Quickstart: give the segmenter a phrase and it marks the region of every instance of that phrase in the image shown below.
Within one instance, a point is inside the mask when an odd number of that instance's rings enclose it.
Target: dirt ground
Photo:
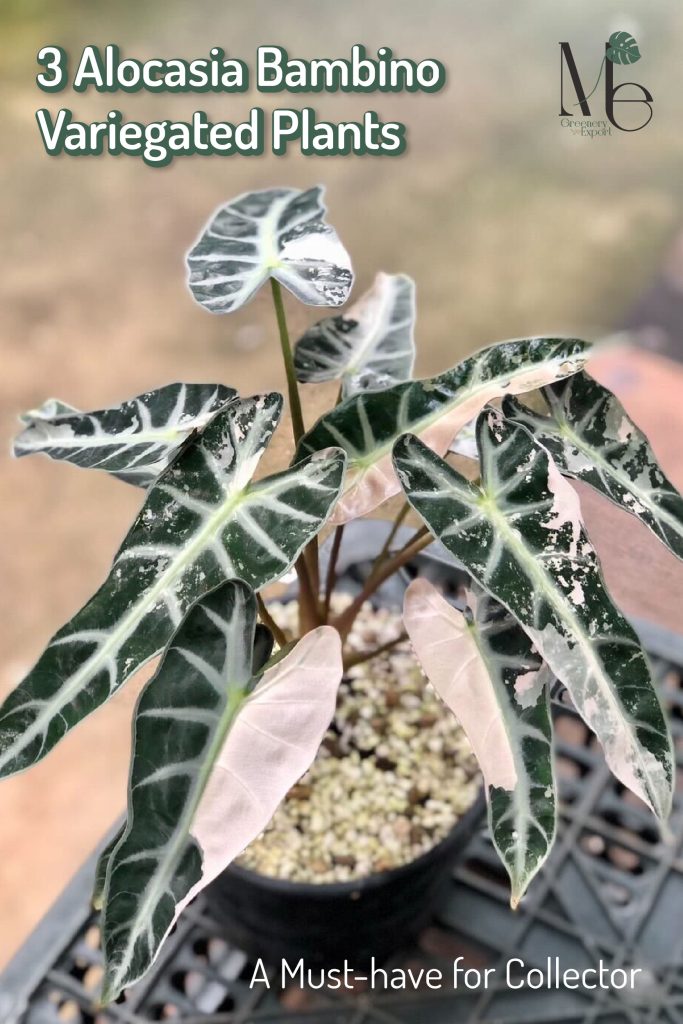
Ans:
[[[680,113],[671,102],[683,14],[674,4],[648,15],[641,41],[660,57],[648,65],[649,84],[661,102],[648,131],[606,140],[577,140],[557,127],[557,40],[569,37],[590,48],[595,42],[586,29],[587,0],[560,15],[541,0],[523,0],[513,22],[506,4],[494,0],[485,12],[440,0],[424,5],[350,0],[340,10],[303,0],[284,5],[257,0],[244,7],[211,0],[197,10],[176,0],[119,4],[9,0],[0,17],[4,82],[0,95],[4,144],[1,152],[0,363],[0,696],[17,684],[55,630],[93,593],[140,502],[140,492],[114,480],[40,459],[11,460],[7,453],[18,413],[53,395],[84,408],[99,408],[171,380],[222,381],[248,393],[282,385],[268,291],[232,317],[211,317],[192,303],[184,283],[183,255],[214,206],[242,191],[282,183],[300,187],[326,182],[330,217],[353,256],[359,294],[378,269],[411,273],[417,281],[419,374],[446,368],[473,349],[498,339],[541,333],[569,333],[594,339],[608,332],[651,278],[682,221]],[[198,56],[217,43],[250,59],[259,41],[279,42],[303,56],[345,54],[361,33],[368,48],[390,42],[398,53],[441,58],[450,70],[450,85],[438,96],[372,97],[385,120],[397,117],[409,124],[409,152],[398,159],[285,158],[185,160],[159,171],[125,158],[48,159],[33,123],[36,107],[70,105],[84,119],[94,119],[116,105],[140,120],[187,116],[198,104],[196,96],[43,96],[34,85],[35,53],[45,43],[59,43],[76,55],[85,43],[119,41],[134,56]],[[131,711],[140,679],[82,725],[34,771],[0,784],[0,964],[8,959],[124,804]],[[367,97],[313,97],[321,117],[358,119],[369,104]],[[246,112],[252,97],[208,98],[201,105],[214,117]],[[317,316],[287,302],[294,337]],[[610,3],[604,14],[638,16],[638,3]]]

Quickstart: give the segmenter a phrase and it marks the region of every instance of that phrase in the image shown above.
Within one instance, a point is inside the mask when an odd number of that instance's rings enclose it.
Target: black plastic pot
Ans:
[[[483,791],[445,838],[436,846],[410,863],[391,870],[344,883],[296,883],[264,876],[234,864],[217,878],[207,892],[207,902],[213,918],[221,924],[227,938],[255,958],[260,957],[267,963],[278,964],[284,959],[292,966],[301,957],[308,966],[334,966],[346,960],[351,965],[365,965],[374,957],[378,961],[385,959],[418,933],[429,921],[442,891],[447,885],[454,865],[462,854],[480,822],[485,808]]]
[[[503,980],[512,957],[522,957],[528,965],[542,966],[548,956],[558,955],[565,964],[593,967],[599,958],[607,968],[646,964],[642,987],[620,991],[554,989],[533,991],[492,984],[474,991],[461,984],[437,994],[427,989],[398,991],[378,985],[364,993],[362,1003],[339,1000],[339,991],[305,991],[301,1002],[283,998],[277,977],[270,985],[251,984],[254,968],[237,946],[218,938],[226,923],[216,924],[205,891],[186,909],[146,978],[128,991],[126,999],[106,1007],[107,1024],[165,1020],[262,1021],[272,1024],[298,1024],[360,1018],[394,1024],[469,1024],[473,1019],[511,1024],[584,1024],[587,1019],[613,1024],[680,1021],[680,994],[683,990],[683,932],[680,927],[680,908],[683,904],[683,809],[678,796],[672,821],[674,845],[653,839],[650,811],[629,801],[628,792],[617,786],[591,733],[564,703],[555,703],[555,713],[572,717],[576,727],[558,733],[560,804],[557,843],[528,896],[514,913],[509,906],[509,879],[484,830],[477,829],[439,900],[431,949],[454,950],[482,974],[489,967]],[[4,1024],[58,1024],[66,1017],[75,1024],[91,1024],[97,1016],[103,954],[94,941],[100,920],[89,902],[100,848],[86,863],[0,977],[0,1021]],[[657,679],[671,680],[662,690],[671,717],[679,766],[683,768],[683,638],[642,623],[635,623],[653,660]],[[414,971],[435,967],[434,954],[404,943],[400,934],[394,944],[404,946],[390,966]],[[609,850],[630,851],[634,858],[609,861]],[[597,836],[602,842],[586,847],[585,835]],[[121,826],[119,821],[104,841],[105,846]]]

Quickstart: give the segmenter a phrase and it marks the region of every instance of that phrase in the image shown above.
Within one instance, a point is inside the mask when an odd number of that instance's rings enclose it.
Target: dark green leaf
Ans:
[[[112,408],[83,413],[51,398],[38,409],[25,414],[20,418],[26,427],[15,440],[13,452],[16,457],[40,452],[56,460],[66,460],[80,467],[101,469],[127,482],[145,487],[150,485],[166,467],[193,431],[202,430],[219,409],[236,396],[235,390],[221,385],[176,383],[143,394]]]
[[[343,396],[347,397],[360,391],[384,388],[411,377],[414,360],[415,287],[413,280],[405,275],[390,275],[379,272],[372,287],[344,314],[323,319],[307,330],[295,347],[294,358],[298,381],[312,383],[341,379]]]
[[[308,633],[293,650],[258,680],[252,674],[257,605],[252,591],[240,581],[231,581],[202,599],[189,612],[171,642],[153,679],[145,687],[136,709],[127,827],[108,862],[102,932],[105,963],[103,1001],[108,1002],[147,971],[181,910],[263,830],[287,792],[311,764],[333,714],[342,670],[340,635],[327,625]]]
[[[338,495],[344,472],[344,455],[340,452],[302,462],[286,471],[252,484],[252,475],[283,411],[281,395],[270,394],[228,404],[210,423],[202,435],[192,441],[152,487],[142,509],[120,549],[105,584],[73,619],[56,634],[31,672],[0,708],[0,777],[19,771],[41,759],[70,729],[107,700],[140,667],[163,648],[191,604],[226,579],[238,576],[256,589],[282,576],[325,522]]]
[[[434,534],[488,592],[507,607],[524,628],[555,675],[565,684],[577,709],[600,739],[612,772],[665,819],[672,805],[673,759],[669,729],[652,682],[649,664],[631,627],[612,602],[602,579],[599,563],[582,526],[578,497],[545,451],[524,428],[506,421],[498,411],[489,408],[479,417],[477,435],[482,471],[482,485],[471,484],[417,439],[407,435],[396,444],[395,463],[407,497]]]
[[[91,901],[95,910],[101,910],[102,906],[106,883],[106,878],[109,861],[113,852],[121,840],[125,831],[125,823],[116,832],[112,838],[105,846],[100,853],[97,861]]]
[[[475,354],[452,369],[432,378],[399,384],[380,392],[362,393],[351,397],[320,419],[301,441],[299,457],[337,445],[348,454],[348,468],[343,495],[331,520],[336,523],[343,523],[368,513],[401,489],[391,462],[391,451],[395,440],[407,431],[417,434],[436,451],[443,455],[459,431],[487,402],[508,392],[522,393],[574,373],[582,367],[588,355],[587,343],[573,339],[534,338],[502,342]]]
[[[432,685],[455,714],[466,733],[482,770],[487,788],[489,823],[493,841],[511,878],[511,905],[516,906],[548,855],[554,841],[556,826],[556,796],[552,762],[552,734],[547,683],[551,677],[527,636],[508,611],[475,585],[469,595],[466,615],[455,608],[425,578],[417,578],[407,588],[404,603],[404,622],[415,653]]]
[[[677,557],[683,558],[683,499],[661,469],[646,437],[629,418],[617,397],[584,372],[544,390],[551,416],[536,413],[510,397],[502,403],[505,414],[525,426],[550,453],[563,474],[583,481],[644,523]]]

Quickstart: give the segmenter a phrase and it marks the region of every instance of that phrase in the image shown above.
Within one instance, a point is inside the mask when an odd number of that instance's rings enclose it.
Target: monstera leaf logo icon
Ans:
[[[631,34],[625,31],[617,31],[612,34],[609,39],[609,44],[605,58],[616,64],[634,64],[642,57],[635,38]]]

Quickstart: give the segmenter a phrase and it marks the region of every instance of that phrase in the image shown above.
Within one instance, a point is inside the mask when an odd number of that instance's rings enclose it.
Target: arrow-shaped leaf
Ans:
[[[94,909],[100,910],[102,905],[109,861],[114,851],[120,843],[126,828],[125,822],[117,831],[102,850],[97,861],[93,886],[92,901]],[[256,628],[253,646],[252,672],[256,677],[271,656],[273,645],[273,637],[268,628],[259,623]],[[231,581],[225,586],[240,587],[240,581]]]
[[[488,402],[508,392],[522,393],[574,373],[582,366],[588,355],[586,343],[573,339],[537,338],[504,342],[483,350],[442,374],[432,378],[399,384],[380,392],[363,393],[353,396],[321,418],[303,438],[299,450],[299,456],[325,449],[332,445],[341,447],[348,455],[348,468],[344,492],[331,521],[343,523],[366,514],[400,490],[391,459],[392,446],[403,433],[410,432],[418,435],[434,450],[443,455],[461,428]]]
[[[326,625],[308,634],[255,685],[251,667],[257,606],[251,590],[235,580],[204,598],[192,609],[174,637],[153,679],[142,693],[135,715],[134,740],[126,832],[108,863],[103,932],[106,971],[103,998],[107,1002],[142,975],[153,962],[164,939],[185,905],[235,858],[264,829],[286,793],[311,764],[333,714],[342,671],[340,636]]]
[[[247,400],[230,402],[211,422],[202,435],[190,443],[155,484],[118,553],[106,582],[88,603],[56,634],[31,672],[0,708],[0,776],[12,774],[38,761],[80,720],[103,703],[141,666],[164,647],[190,605],[227,578],[239,577],[257,589],[280,577],[290,567],[304,546],[321,529],[338,495],[344,472],[344,455],[340,452],[302,462],[286,471],[251,484],[253,471],[279,420],[282,409],[281,395],[270,394]]]
[[[323,188],[319,186],[305,191],[287,188],[276,188],[244,194],[220,208],[215,212],[187,257],[189,276],[188,283],[196,301],[212,313],[230,313],[247,303],[270,276],[285,286],[303,303],[316,306],[339,306],[347,300],[353,281],[350,258],[333,228],[324,222],[326,210],[322,200]]]
[[[409,276],[378,273],[372,287],[345,314],[326,318],[310,327],[296,345],[294,359],[298,381],[312,383],[341,379],[343,396],[347,397],[360,391],[382,388],[411,378],[414,361],[415,285]]]
[[[409,500],[433,533],[487,591],[508,608],[523,627],[554,674],[565,684],[577,709],[602,742],[608,764],[620,781],[649,804],[661,818],[666,818],[672,805],[673,759],[669,729],[652,682],[649,665],[633,630],[611,601],[602,578],[599,563],[582,526],[578,497],[551,459],[524,428],[506,421],[498,411],[489,408],[478,419],[477,434],[482,470],[482,485],[471,484],[416,438],[402,437],[395,449],[396,467]]]
[[[176,383],[142,394],[115,407],[84,413],[51,398],[38,409],[25,413],[20,419],[27,425],[14,441],[13,454],[18,457],[39,452],[57,460],[66,460],[80,467],[104,470],[127,482],[145,487],[153,482],[193,431],[202,430],[219,409],[236,396],[235,390],[222,385]]]
[[[112,855],[114,851],[121,841],[125,831],[125,823],[117,831],[100,852],[96,865],[91,901],[94,909],[98,911],[102,908],[106,882],[107,869]]]
[[[550,676],[527,636],[509,613],[477,586],[468,596],[469,607],[465,615],[451,605],[427,579],[418,578],[408,586],[404,600],[404,622],[415,653],[428,679],[459,721],[467,735],[484,776],[487,789],[489,823],[492,839],[511,877],[511,903],[515,907],[551,851],[556,829],[556,799],[552,760],[552,734],[547,683]]]
[[[659,465],[647,438],[630,419],[616,396],[584,372],[571,379],[543,390],[551,416],[535,413],[512,398],[506,398],[503,407],[506,415],[525,426],[550,453],[563,474],[583,481],[643,522],[678,558],[683,558],[683,498],[668,479]]]

